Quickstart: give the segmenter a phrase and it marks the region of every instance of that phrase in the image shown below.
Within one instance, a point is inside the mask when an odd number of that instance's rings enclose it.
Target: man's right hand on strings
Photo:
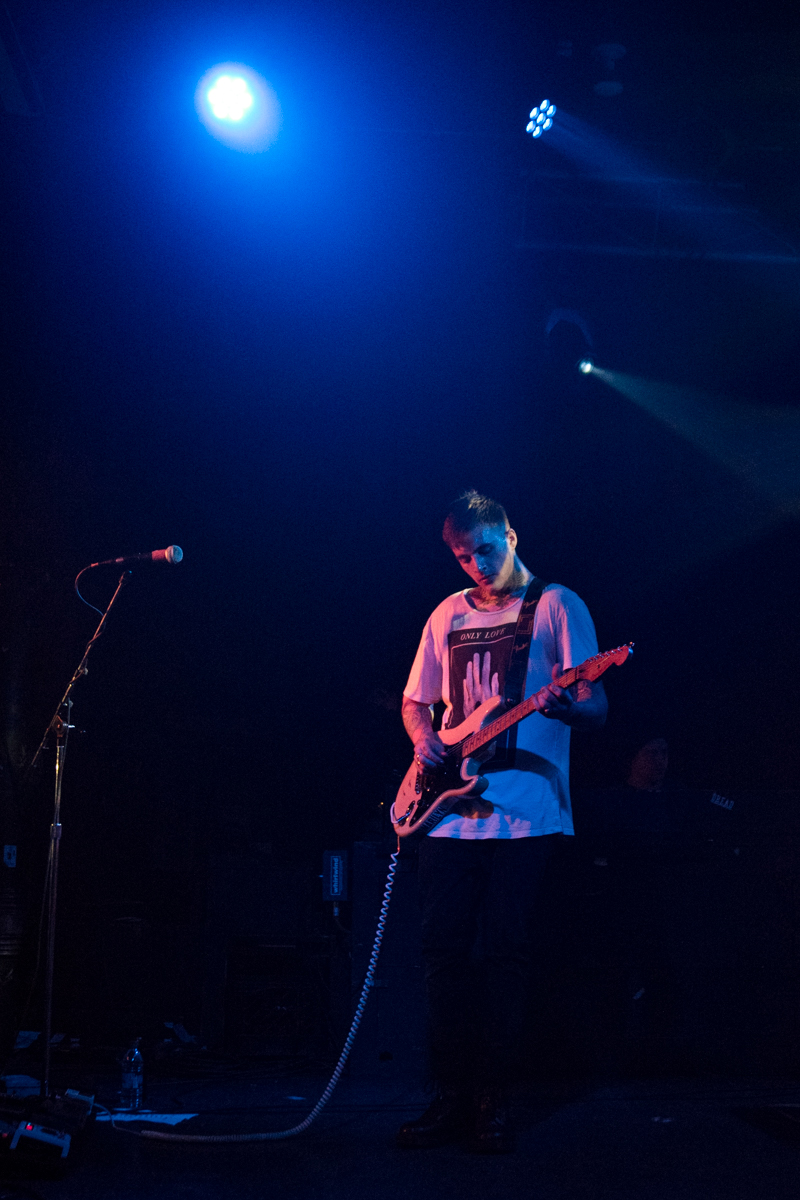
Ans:
[[[423,733],[415,743],[415,759],[421,767],[434,767],[439,765],[443,762],[444,754],[446,748],[436,732],[432,730]]]
[[[414,757],[418,766],[432,768],[441,764],[444,757],[445,747],[438,735],[433,729],[431,709],[428,705],[403,697],[402,706],[402,715],[405,728],[414,745]]]

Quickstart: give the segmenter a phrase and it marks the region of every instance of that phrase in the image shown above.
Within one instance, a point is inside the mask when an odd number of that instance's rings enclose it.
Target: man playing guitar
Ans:
[[[444,524],[443,537],[475,586],[448,597],[428,619],[404,694],[403,717],[421,775],[442,765],[447,749],[433,727],[431,705],[445,701],[444,727],[458,726],[481,703],[496,695],[510,701],[515,686],[524,698],[539,691],[543,706],[498,739],[478,778],[482,791],[464,797],[419,843],[419,878],[432,1071],[438,1092],[423,1116],[402,1126],[396,1139],[403,1148],[432,1146],[466,1137],[471,1150],[502,1153],[514,1148],[505,1100],[524,1046],[526,984],[531,955],[528,927],[555,836],[573,833],[568,782],[570,728],[593,729],[605,723],[607,704],[602,683],[581,679],[568,691],[552,682],[562,671],[598,653],[594,627],[584,602],[568,588],[536,580],[517,555],[517,538],[501,505],[471,490],[456,500]]]

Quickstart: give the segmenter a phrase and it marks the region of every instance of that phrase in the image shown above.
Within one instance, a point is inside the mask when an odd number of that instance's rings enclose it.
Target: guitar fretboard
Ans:
[[[461,756],[466,757],[488,743],[515,724],[541,707],[538,692],[497,718],[488,725],[469,736],[460,744]],[[556,679],[557,685],[564,688],[571,686],[579,677],[580,668],[571,668]]]
[[[524,718],[542,707],[540,699],[541,690],[497,718],[483,728],[470,735],[461,742],[451,747],[448,754],[457,754],[462,758],[467,757]],[[629,643],[613,650],[599,654],[587,660],[579,666],[567,670],[554,681],[560,687],[567,688],[580,679],[596,680],[613,664],[621,665],[633,651],[633,643]]]

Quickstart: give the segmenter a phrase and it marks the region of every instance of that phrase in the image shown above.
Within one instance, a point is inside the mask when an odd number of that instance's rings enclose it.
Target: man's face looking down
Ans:
[[[506,589],[514,573],[517,538],[515,531],[500,525],[479,527],[468,533],[457,535],[457,540],[451,547],[456,558],[464,570],[482,591],[499,593]]]

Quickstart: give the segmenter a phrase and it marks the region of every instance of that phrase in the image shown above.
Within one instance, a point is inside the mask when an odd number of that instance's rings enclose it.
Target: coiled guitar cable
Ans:
[[[286,1130],[246,1134],[214,1135],[167,1133],[155,1130],[133,1130],[116,1124],[112,1114],[111,1125],[118,1131],[153,1140],[177,1143],[237,1143],[279,1140],[299,1135],[308,1129],[329,1101],[340,1078],[348,1058],[365,1010],[370,991],[374,983],[375,972],[381,947],[400,849],[399,839],[398,849],[390,855],[390,862],[372,950],[360,996],[348,1034],[333,1073],[323,1093],[315,1106],[302,1122]],[[147,1120],[146,1115],[142,1113],[142,1119]]]

